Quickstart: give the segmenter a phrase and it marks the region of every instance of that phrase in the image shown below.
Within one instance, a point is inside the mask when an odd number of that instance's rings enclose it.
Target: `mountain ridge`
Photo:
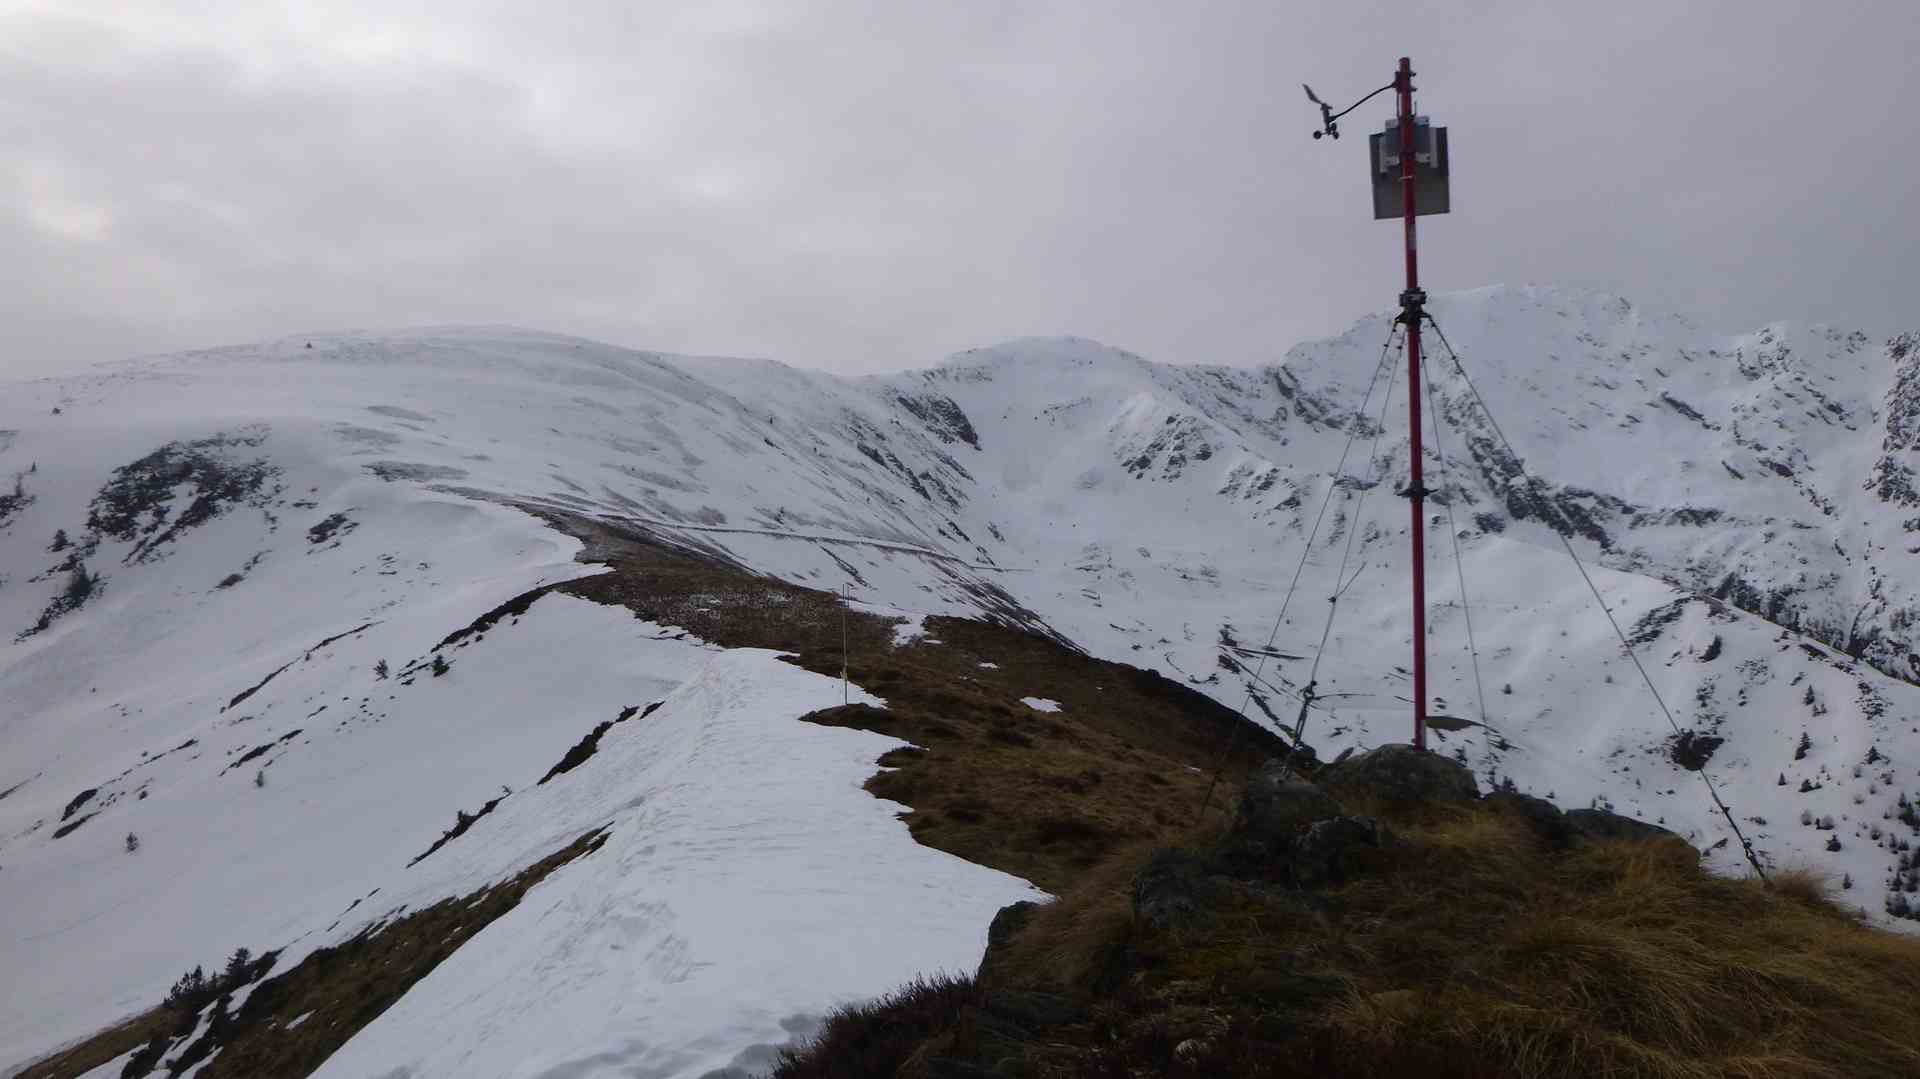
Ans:
[[[602,572],[542,516],[604,521],[715,563],[899,613],[981,619],[1161,673],[1272,729],[1291,728],[1308,678],[1319,687],[1304,739],[1325,755],[1407,738],[1407,620],[1402,366],[1381,363],[1391,319],[1379,314],[1262,368],[1171,366],[1080,338],[1028,339],[957,354],[931,369],[844,378],[772,363],[666,356],[545,334],[480,328],[305,337],[191,353],[15,387],[0,406],[0,468],[21,474],[0,515],[0,675],[16,708],[0,724],[0,900],[21,916],[4,961],[43,974],[45,1003],[12,995],[0,1017],[0,1060],[49,1047],[49,1006],[70,1009],[73,1034],[151,996],[189,965],[141,938],[140,924],[166,925],[196,956],[315,932],[379,881],[355,866],[355,843],[412,858],[461,813],[524,784],[520,758],[551,764],[593,724],[695,679],[710,650],[571,602],[541,603],[444,678],[427,669],[439,641],[532,588]],[[1434,740],[1486,778],[1667,823],[1724,872],[1740,871],[1739,851],[1687,772],[1710,768],[1770,863],[1823,865],[1857,883],[1847,898],[1876,913],[1905,887],[1904,768],[1920,766],[1914,515],[1900,485],[1913,467],[1917,350],[1828,328],[1782,325],[1726,336],[1597,292],[1506,287],[1434,296],[1431,308],[1475,380],[1469,389],[1436,340],[1429,372],[1446,461],[1429,438],[1432,708],[1487,724]],[[269,836],[304,834],[284,807],[216,842],[204,823],[273,799],[280,784],[337,817],[338,845],[317,850],[314,881],[286,895]],[[232,856],[253,851],[263,908],[208,918],[216,886],[139,870],[173,857],[213,874]],[[1670,729],[1559,549],[1559,532],[1580,551],[1682,729]],[[131,971],[58,970],[61,941],[140,957]],[[397,822],[360,814],[338,799],[377,799],[390,783],[413,787]],[[406,779],[383,763],[399,752],[470,762]],[[1480,654],[1469,656],[1451,540],[1458,540]],[[143,864],[119,848],[122,830],[141,832]],[[371,672],[390,660],[412,701]],[[1476,389],[1494,409],[1514,454],[1478,407]],[[569,721],[521,724],[505,708]],[[99,985],[125,987],[103,1008]]]

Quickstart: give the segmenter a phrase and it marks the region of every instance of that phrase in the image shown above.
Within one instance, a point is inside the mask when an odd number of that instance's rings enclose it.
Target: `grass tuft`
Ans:
[[[783,1051],[772,1074],[775,1079],[894,1079],[929,1037],[944,1029],[951,1016],[977,1001],[978,994],[972,978],[941,974],[921,977],[875,1001],[843,1007],[830,1015],[819,1033],[805,1049]]]
[[[1388,821],[1398,838],[1374,871],[1337,887],[1305,892],[1276,885],[1279,874],[1220,870],[1205,916],[1162,931],[1133,919],[1131,884],[1153,851],[1147,843],[1121,849],[1053,903],[1033,911],[984,969],[978,991],[987,999],[1012,991],[1068,994],[1085,1004],[1086,1019],[1026,1032],[1017,1052],[1025,1074],[1055,1076],[1163,1075],[1340,1079],[1523,1077],[1527,1079],[1892,1079],[1920,1075],[1920,940],[1876,930],[1833,903],[1818,873],[1780,872],[1771,884],[1711,876],[1686,844],[1675,840],[1612,841],[1559,852],[1535,841],[1515,817],[1478,807],[1410,813]],[[923,1050],[950,1059],[958,1075],[986,1060],[959,1008]],[[1188,840],[1200,864],[1225,868],[1222,839],[1199,835]]]

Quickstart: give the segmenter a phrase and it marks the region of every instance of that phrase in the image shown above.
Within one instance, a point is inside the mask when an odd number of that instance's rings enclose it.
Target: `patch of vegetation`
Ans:
[[[0,528],[4,528],[14,516],[36,501],[36,496],[25,490],[24,473],[16,472],[9,492],[0,492]]]
[[[44,631],[60,618],[81,608],[99,593],[104,581],[103,577],[88,570],[83,562],[71,568],[66,586],[46,607],[33,625],[17,635],[16,640],[24,640]]]
[[[1673,838],[1552,840],[1553,828],[1576,817],[1499,794],[1476,804],[1390,806],[1357,794],[1341,812],[1369,812],[1306,825],[1279,855],[1219,826],[1196,830],[1177,849],[1122,849],[1048,906],[1002,911],[974,985],[935,997],[906,992],[838,1017],[814,1049],[788,1056],[776,1076],[845,1079],[900,1075],[1181,1076],[1341,1079],[1610,1076],[1679,1079],[1896,1077],[1920,1074],[1920,1018],[1909,1006],[1920,979],[1920,940],[1875,930],[1831,903],[1821,879],[1776,871],[1771,885],[1705,873],[1691,847]],[[1334,875],[1303,876],[1302,860],[1321,834],[1366,826],[1378,841]],[[911,1046],[893,1042],[896,1013],[901,1029],[925,1033]]]
[[[263,688],[280,674],[295,664],[299,660],[293,660],[272,671],[257,683],[235,695],[220,711],[224,712],[238,706]]]
[[[217,589],[225,589],[233,587],[244,581],[246,577],[266,557],[267,551],[261,551],[250,557],[243,565],[240,571],[228,575],[215,585]]]
[[[821,1031],[804,1051],[783,1050],[776,1073],[782,1079],[837,1079],[844,1076],[896,1076],[929,1038],[945,1031],[953,1016],[978,1004],[979,994],[971,977],[942,974],[918,978],[874,1001],[842,1007],[829,1015]]]
[[[639,715],[643,718],[659,707],[662,702],[655,702],[647,706],[646,712],[642,713],[639,706],[630,706],[624,709],[613,719],[604,721],[597,725],[579,742],[572,746],[554,766],[535,785],[543,785],[550,780],[579,766],[594,755],[601,739],[612,726]]]
[[[427,850],[409,861],[409,867],[417,864],[433,854],[450,842],[465,834],[476,821],[492,812],[512,791],[508,791],[500,796],[484,804],[478,812],[472,813],[457,809],[455,825],[442,834]]]
[[[317,546],[344,536],[359,527],[358,522],[354,521],[344,512],[332,514],[308,529],[307,536],[310,545]]]
[[[61,818],[64,821],[69,819],[81,808],[98,794],[98,788],[90,788],[80,792],[64,807]]]
[[[927,627],[940,642],[894,647],[894,620],[852,611],[846,622],[853,681],[888,698],[889,710],[830,710],[811,719],[896,735],[933,751],[893,750],[867,789],[910,806],[905,820],[921,842],[1061,891],[1075,884],[1113,852],[1182,836],[1197,812],[1212,768],[1242,722],[1230,709],[1154,673],[1092,659],[1055,640],[1010,624],[937,619]],[[439,648],[476,638],[503,619],[515,619],[550,590],[627,607],[641,618],[680,627],[716,645],[781,649],[798,665],[835,677],[842,667],[841,606],[834,595],[765,578],[598,522],[542,514],[588,543],[579,558],[612,566],[609,573],[534,590],[502,605],[440,643]],[[199,1076],[307,1074],[488,920],[512,906],[491,890],[471,913],[471,896],[391,921],[258,986],[239,1010],[220,1021],[222,1047]],[[119,1047],[87,1068],[152,1041],[151,1015],[101,1034]],[[474,813],[465,813],[415,863],[462,835],[506,794]],[[1285,748],[1258,728],[1247,726],[1239,744],[1257,757]],[[1042,715],[1020,704],[1020,698],[1042,692],[1062,703],[1062,713]],[[1229,783],[1244,775],[1252,761],[1236,758],[1226,769]],[[287,667],[283,667],[227,703],[236,707]],[[311,1010],[314,1016],[291,1031],[283,1023]],[[33,1075],[78,1075],[84,1067]],[[1218,823],[1226,813],[1217,803],[1209,819]],[[392,674],[404,679],[425,662]],[[169,1041],[155,1060],[179,1049]]]
[[[296,728],[282,735],[274,741],[254,747],[221,769],[220,775],[239,768],[273,750],[276,746],[283,745],[303,733],[302,729]]]
[[[605,840],[604,830],[588,833],[516,875],[470,895],[450,898],[427,908],[372,925],[340,945],[316,950],[295,966],[258,984],[236,1012],[222,1006],[232,986],[211,1000],[217,1010],[200,1039],[182,1045],[199,1025],[197,1011],[164,1004],[22,1071],[19,1079],[74,1079],[140,1046],[146,1047],[122,1073],[124,1079],[139,1079],[165,1067],[169,1076],[181,1075],[196,1062],[205,1061],[196,1079],[294,1079],[312,1074],[342,1045],[401,998],[407,990],[493,921],[516,907],[527,891],[560,867],[598,850]],[[289,1024],[299,1016],[308,1017],[296,1027]],[[271,954],[249,962],[272,962]]]
[[[236,505],[268,506],[280,491],[266,485],[279,471],[263,458],[237,460],[230,451],[240,448],[256,448],[266,440],[265,428],[254,428],[193,441],[167,443],[140,459],[117,469],[91,502],[86,526],[94,533],[123,542],[138,540],[124,561],[147,561],[187,530],[206,523]],[[178,488],[189,487],[187,508],[175,515],[173,509]]]
[[[363,632],[380,622],[370,622],[324,639],[307,649],[299,659],[289,661],[265,676],[259,682],[235,695],[220,709],[224,713],[244,702],[262,689],[279,675],[296,663],[311,659],[314,652],[347,637]]]
[[[99,814],[97,812],[85,814],[62,825],[52,833],[52,838],[57,839],[62,838],[74,832]]]
[[[404,481],[427,482],[465,479],[469,474],[460,468],[388,460],[369,463],[363,467],[372,472],[383,481],[389,482]]]
[[[1053,892],[1067,887],[1112,851],[1139,841],[1179,835],[1198,815],[1212,770],[1237,732],[1241,755],[1227,765],[1228,782],[1237,782],[1253,761],[1285,750],[1279,739],[1202,694],[1149,671],[1096,659],[1026,629],[962,619],[929,618],[928,635],[939,642],[894,646],[894,620],[854,611],[847,615],[847,667],[852,681],[889,702],[885,711],[857,706],[813,712],[808,721],[878,731],[933,751],[895,755],[865,786],[872,794],[910,806],[903,818],[918,842],[1026,878]],[[550,514],[543,515],[587,544],[578,558],[610,565],[614,571],[545,589],[627,607],[642,619],[683,628],[716,645],[784,650],[798,666],[837,678],[842,670],[842,608],[837,597],[682,553],[606,522]],[[1062,704],[1060,713],[1037,714],[1019,701],[1042,691]]]
[[[1687,770],[1698,772],[1704,768],[1713,754],[1726,740],[1720,736],[1700,733],[1690,729],[1668,738],[1668,756],[1674,763]]]
[[[539,598],[560,587],[556,584],[531,590],[505,602],[474,619],[469,625],[449,634],[433,647],[435,652],[472,637],[483,635],[502,619],[519,619]]]

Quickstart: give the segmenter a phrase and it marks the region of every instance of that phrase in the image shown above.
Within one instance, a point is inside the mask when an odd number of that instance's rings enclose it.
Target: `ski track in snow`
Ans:
[[[930,967],[970,968],[993,910],[1025,885],[914,845],[887,805],[859,789],[889,739],[791,722],[838,688],[760,653],[724,654],[618,611],[557,595],[453,648],[444,677],[420,667],[445,635],[534,586],[600,571],[572,560],[579,547],[505,499],[627,522],[670,542],[823,591],[849,586],[857,608],[900,619],[895,645],[923,641],[926,615],[986,617],[1058,633],[1093,654],[1152,668],[1238,708],[1358,410],[1391,316],[1380,315],[1261,370],[1165,366],[1081,339],[1027,340],[961,354],[930,370],[851,380],[766,363],[673,357],[499,327],[330,335],[152,359],[12,386],[0,400],[0,465],[29,495],[0,511],[0,968],[21,973],[0,990],[0,1071],[153,1004],[180,973],[242,947],[287,949],[279,968],[392,912],[502,879],[592,827],[613,827],[606,848],[557,872],[336,1056],[331,1074],[694,1075],[805,1031],[806,1017]],[[1743,872],[1738,849],[1692,775],[1666,755],[1672,732],[1540,517],[1555,505],[1606,535],[1574,540],[1681,727],[1722,740],[1706,763],[1766,858],[1852,876],[1848,899],[1879,918],[1900,796],[1920,793],[1920,688],[1702,593],[1782,611],[1897,668],[1920,606],[1920,498],[1902,492],[1914,460],[1919,354],[1816,325],[1710,335],[1680,318],[1578,290],[1495,288],[1433,297],[1431,306],[1525,461],[1507,461],[1441,354],[1431,369],[1458,505],[1429,503],[1431,704],[1489,727],[1435,735],[1436,748],[1563,805],[1606,804],[1685,834],[1718,870]],[[1322,756],[1408,737],[1405,439],[1392,424],[1377,445],[1364,428],[1263,670],[1256,720],[1292,723],[1348,539],[1353,551],[1306,733]],[[90,502],[115,472],[168,444],[219,439],[201,453],[262,486],[195,524],[196,480],[159,482],[125,540],[102,536],[85,563],[102,581],[84,606],[17,640],[71,583],[60,563],[87,532]],[[665,698],[669,707],[611,730],[593,760],[543,788],[532,785],[582,734],[628,707]],[[1476,693],[1447,533],[1461,541],[1485,695]],[[507,785],[514,792],[464,836],[409,870],[406,862]],[[1449,483],[1429,442],[1428,483]],[[885,944],[849,941],[841,919]]]
[[[329,1060],[323,1078],[395,1074],[487,1076],[698,1075],[724,1066],[758,1046],[781,1044],[834,1005],[858,1000],[922,971],[969,971],[984,947],[986,925],[1001,905],[1042,896],[1022,881],[916,844],[896,815],[906,807],[876,799],[861,789],[878,755],[904,742],[871,733],[793,722],[796,705],[838,703],[838,681],[801,670],[766,652],[739,650],[714,657],[645,721],[614,728],[578,783],[555,782],[508,802],[445,852],[455,855],[412,888],[420,900],[473,888],[499,872],[498,843],[529,850],[556,847],[613,811],[611,837],[601,850],[557,871]]]

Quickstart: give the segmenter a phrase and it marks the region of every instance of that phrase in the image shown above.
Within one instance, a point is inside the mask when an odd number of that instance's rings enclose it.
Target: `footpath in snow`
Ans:
[[[863,791],[878,755],[903,742],[873,733],[796,722],[796,714],[839,699],[839,682],[793,667],[768,651],[720,653],[650,716],[611,728],[595,757],[560,781],[526,792],[477,824],[413,890],[423,900],[474,886],[487,877],[490,849],[560,845],[585,828],[612,821],[604,848],[556,872],[420,983],[326,1063],[320,1077],[696,1077],[727,1066],[763,1064],[834,1005],[877,995],[920,972],[971,970],[984,947],[986,927],[999,906],[1041,895],[1018,879],[919,845],[896,816],[904,808]]]

